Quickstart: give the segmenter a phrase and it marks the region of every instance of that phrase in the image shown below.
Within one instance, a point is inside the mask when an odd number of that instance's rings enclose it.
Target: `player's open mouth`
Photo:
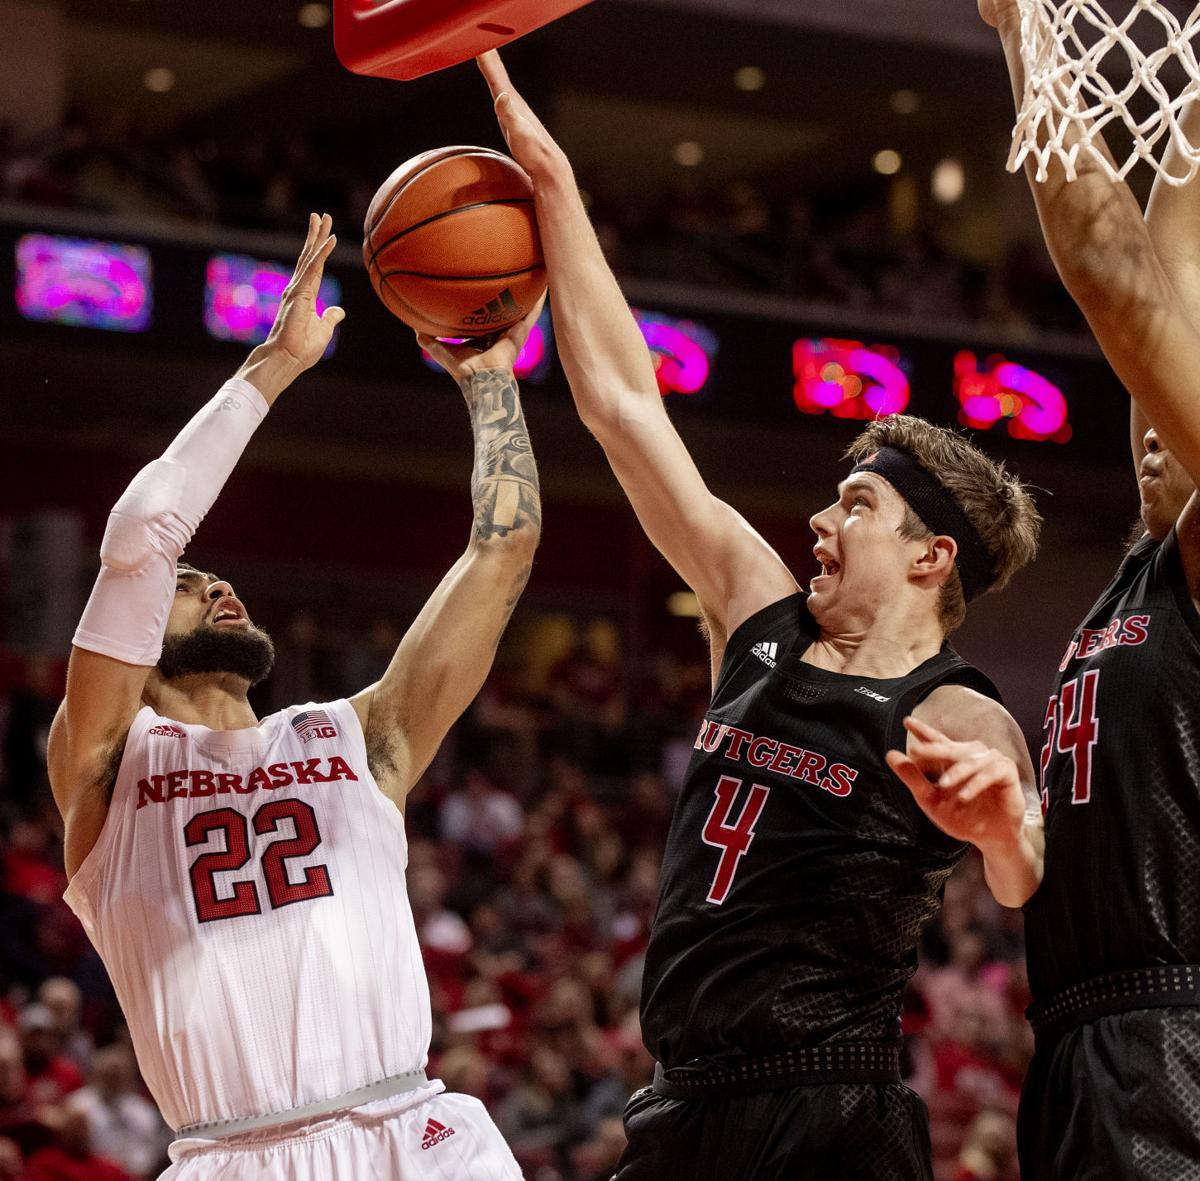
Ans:
[[[828,577],[837,574],[841,568],[839,563],[827,554],[819,550],[814,550],[814,554],[821,565],[821,574],[815,577]]]
[[[244,611],[240,604],[230,603],[219,608],[210,622],[215,626],[223,625],[228,626],[249,623]]]

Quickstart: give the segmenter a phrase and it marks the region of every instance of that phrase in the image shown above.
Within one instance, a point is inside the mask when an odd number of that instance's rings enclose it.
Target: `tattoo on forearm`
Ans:
[[[510,370],[488,369],[464,379],[461,384],[471,415],[475,439],[475,459],[471,482],[475,536],[481,540],[507,536],[512,532],[524,529],[537,530],[542,522],[538,474],[518,394],[517,384]]]

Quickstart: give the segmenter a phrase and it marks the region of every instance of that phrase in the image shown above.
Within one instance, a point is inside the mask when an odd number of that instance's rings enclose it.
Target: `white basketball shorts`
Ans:
[[[296,1124],[222,1140],[187,1138],[175,1141],[170,1149],[171,1164],[159,1181],[445,1181],[522,1181],[522,1173],[507,1145],[481,1102],[471,1096],[424,1089],[360,1106],[304,1125],[299,1131]]]

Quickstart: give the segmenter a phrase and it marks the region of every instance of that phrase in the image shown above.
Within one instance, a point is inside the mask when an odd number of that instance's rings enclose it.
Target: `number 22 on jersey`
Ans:
[[[197,918],[200,923],[262,913],[257,881],[247,878],[232,882],[230,895],[219,896],[215,874],[243,869],[251,859],[249,830],[251,822],[256,835],[278,834],[281,822],[291,821],[295,836],[268,841],[260,860],[272,909],[334,894],[327,865],[306,866],[299,882],[292,881],[285,862],[290,858],[310,855],[322,842],[314,810],[308,803],[297,799],[283,799],[266,803],[255,812],[252,822],[235,809],[225,807],[195,814],[184,827],[184,838],[188,847],[206,844],[214,832],[223,834],[225,848],[200,854],[189,868]]]
[[[765,805],[770,789],[758,784],[753,785],[736,821],[730,824],[730,818],[742,784],[742,780],[722,775],[714,791],[715,799],[702,833],[704,843],[721,850],[721,855],[706,901],[718,905],[723,904],[729,894],[740,860],[748,850],[753,839],[755,827]]]

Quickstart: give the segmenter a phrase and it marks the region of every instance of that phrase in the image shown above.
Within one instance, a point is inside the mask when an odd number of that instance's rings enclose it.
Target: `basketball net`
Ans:
[[[1080,155],[1098,162],[1112,179],[1123,179],[1139,160],[1145,161],[1170,184],[1183,185],[1200,170],[1200,145],[1189,142],[1180,124],[1188,103],[1200,95],[1200,72],[1192,40],[1200,34],[1200,5],[1181,23],[1160,0],[1109,0],[1109,7],[1122,11],[1112,16],[1099,0],[1019,0],[1021,19],[1021,49],[1026,69],[1025,93],[1014,131],[1008,169],[1015,172],[1029,156],[1035,160],[1037,181],[1045,181],[1052,157],[1061,160],[1067,180],[1074,180]],[[1132,139],[1129,155],[1114,167],[1097,142],[1109,124],[1124,125]],[[1174,61],[1182,68],[1185,84],[1174,96],[1168,93],[1160,76]],[[1151,97],[1155,110],[1140,121],[1131,110],[1131,103],[1144,104],[1139,91]],[[1168,142],[1176,146],[1175,176],[1166,170],[1163,159]],[[1118,89],[1103,75],[1102,67],[1111,75],[1122,75]]]

